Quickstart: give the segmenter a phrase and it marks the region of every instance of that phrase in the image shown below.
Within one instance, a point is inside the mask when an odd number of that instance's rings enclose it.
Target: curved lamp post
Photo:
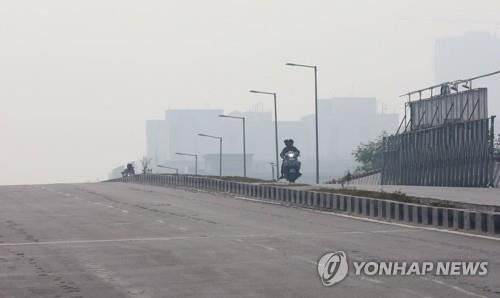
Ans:
[[[292,63],[286,63],[287,66],[295,66],[300,67],[311,68],[314,70],[315,92],[315,124],[316,146],[316,184],[319,184],[319,151],[318,130],[318,103],[317,82],[317,66],[313,65],[308,65]]]
[[[219,117],[227,118],[231,118],[238,119],[242,120],[243,130],[243,176],[246,177],[247,177],[246,172],[246,142],[245,121],[245,117],[232,116],[226,115],[219,115]]]
[[[157,167],[161,168],[172,169],[170,170],[175,170],[177,176],[178,174],[178,168],[170,167],[169,166],[157,165]]]
[[[197,154],[181,153],[177,152],[176,155],[187,156],[195,157],[195,174],[197,177],[198,173],[198,156]]]
[[[198,136],[210,138],[217,139],[219,140],[220,149],[219,156],[219,176],[222,177],[222,137],[215,136],[199,133]]]
[[[275,131],[275,135],[276,157],[275,155],[276,161],[276,181],[278,180],[279,174],[279,161],[278,134],[278,127],[277,108],[277,104],[276,93],[259,91],[253,90],[251,90],[248,92],[260,94],[273,95],[274,99],[274,109]]]

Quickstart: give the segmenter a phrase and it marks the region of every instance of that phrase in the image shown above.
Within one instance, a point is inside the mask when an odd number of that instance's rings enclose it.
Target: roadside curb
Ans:
[[[266,201],[272,201],[277,203],[352,215],[385,221],[405,223],[414,225],[429,226],[436,228],[451,229],[468,233],[500,236],[500,213],[444,207],[440,207],[378,199],[307,190],[293,189],[282,186],[230,181],[210,177],[166,174],[142,174],[110,180],[108,182],[117,182],[134,183],[158,186],[178,186],[218,192],[223,192]]]

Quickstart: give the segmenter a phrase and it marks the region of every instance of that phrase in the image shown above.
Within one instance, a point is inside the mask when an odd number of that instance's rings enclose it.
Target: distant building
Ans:
[[[320,173],[321,181],[342,175],[346,170],[355,166],[352,154],[353,150],[361,143],[366,143],[375,139],[385,131],[391,133],[397,129],[399,114],[378,113],[376,97],[335,97],[330,99],[323,99],[318,102],[319,115]],[[304,139],[300,144],[304,162],[304,175],[312,179],[315,174],[315,145],[314,124],[314,114],[302,118]]]
[[[147,157],[151,158],[151,167],[156,168],[158,164],[165,160],[168,160],[170,156],[169,135],[168,122],[164,120],[146,120],[146,151]]]
[[[180,172],[194,172],[194,162],[188,157],[180,156],[176,155],[177,152],[186,153],[192,153],[202,155],[218,150],[218,143],[203,139],[196,134],[201,133],[205,133],[209,134],[219,132],[219,124],[218,115],[222,114],[224,110],[216,109],[176,109],[165,111],[165,120],[146,120],[146,148],[147,156],[152,159],[152,165],[153,171],[163,173],[169,171],[156,166],[161,165],[179,168]]]
[[[194,153],[199,155],[198,174],[219,175],[219,141],[196,135],[202,133],[223,137],[223,175],[241,175],[243,170],[242,154],[243,144],[242,120],[219,118],[225,111],[216,109],[201,109],[197,110],[168,110],[165,114],[165,120],[150,120],[146,122],[147,140],[147,154],[153,161],[152,165],[155,172],[163,173],[169,171],[155,166],[159,164],[179,168],[180,173],[194,172],[194,160],[188,157],[176,156],[176,152]],[[361,143],[373,140],[384,131],[393,132],[398,128],[398,114],[377,113],[377,103],[375,98],[345,98],[321,99],[319,103],[320,135],[320,163],[321,179],[325,180],[341,175],[349,168],[355,166],[351,152]],[[271,112],[248,111],[244,113],[234,112],[229,115],[246,117],[246,133],[247,176],[269,179],[272,172],[270,163],[275,161],[275,145],[274,124]],[[314,181],[315,165],[315,148],[314,115],[308,115],[297,121],[282,121],[278,122],[279,136],[279,152],[284,147],[283,140],[292,138],[301,151],[303,176],[300,181],[310,182]]]
[[[468,32],[461,36],[438,39],[435,46],[435,77],[436,83],[451,81],[458,79],[465,79],[479,75],[495,71],[500,70],[500,39],[490,33],[484,32]],[[488,87],[489,96],[489,115],[500,115],[500,77],[494,76],[488,78],[482,79],[475,82],[473,87]]]
[[[219,149],[219,141],[197,135],[200,133],[223,137],[223,155],[234,156],[240,155],[240,159],[232,157],[224,161],[224,167],[228,169],[228,174],[235,174],[242,173],[243,169],[242,159],[243,143],[242,134],[243,136],[242,121],[235,119],[220,118],[219,115],[224,114],[223,109],[175,109],[166,111],[164,120],[146,120],[146,148],[147,156],[151,158],[153,171],[163,173],[169,171],[156,166],[160,165],[178,167],[181,173],[194,172],[194,164],[192,158],[176,155],[176,152],[198,154],[199,158],[198,170],[201,175],[205,170],[207,174],[218,174],[218,169],[215,173],[211,166],[205,167],[206,160],[202,156],[218,155]],[[229,115],[245,117],[246,122],[247,175],[260,176],[255,171],[263,166],[259,164],[274,160],[274,126],[271,113],[250,111],[245,113],[234,112]],[[271,146],[265,146],[261,144],[271,144]],[[260,161],[254,165],[255,160]]]
[[[185,157],[178,157],[175,152],[196,153],[200,155],[215,151],[219,148],[218,143],[212,140],[207,140],[198,136],[198,133],[215,134],[221,130],[220,120],[218,116],[224,112],[222,109],[176,109],[172,110],[167,110],[165,114],[166,127],[168,136],[168,152],[166,158],[170,160],[180,159],[184,161]]]
[[[108,176],[109,179],[116,179],[122,177],[122,174],[120,174],[124,171],[125,167],[124,165],[120,166],[119,166],[111,170],[111,171]]]
[[[223,154],[222,157],[223,162],[222,171],[222,176],[243,176],[242,168],[243,158],[243,154]],[[219,154],[205,154],[203,157],[203,167],[202,172],[206,175],[219,176]],[[246,154],[246,160],[247,164],[252,165],[253,163],[253,154]]]

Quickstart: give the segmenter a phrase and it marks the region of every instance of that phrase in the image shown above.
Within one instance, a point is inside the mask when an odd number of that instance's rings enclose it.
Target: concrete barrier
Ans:
[[[440,207],[354,196],[322,192],[310,191],[265,184],[256,184],[223,180],[211,177],[163,174],[142,174],[112,180],[108,182],[120,182],[172,187],[193,188],[218,192],[222,192],[293,205],[309,208],[325,210],[388,221],[392,221],[418,225],[430,226],[438,228],[458,230],[463,232],[487,234],[496,236],[500,235],[500,213],[461,209]]]

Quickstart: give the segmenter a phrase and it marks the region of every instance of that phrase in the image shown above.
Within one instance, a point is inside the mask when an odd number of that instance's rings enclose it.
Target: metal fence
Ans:
[[[488,186],[493,185],[494,116],[490,118],[467,121],[457,121],[429,127],[424,129],[414,130],[384,138],[383,143],[383,167],[381,180],[382,184],[399,185],[452,186],[475,187]]]

